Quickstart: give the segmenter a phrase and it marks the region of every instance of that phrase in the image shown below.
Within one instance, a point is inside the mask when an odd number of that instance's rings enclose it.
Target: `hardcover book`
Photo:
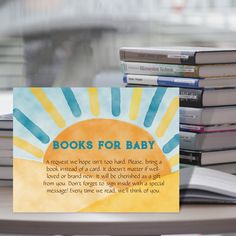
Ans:
[[[144,48],[124,47],[120,49],[120,57],[121,61],[126,61],[147,62],[156,63],[179,64],[187,65],[202,64],[217,64],[232,63],[236,63],[236,48],[231,49],[202,47],[172,47],[164,48],[166,47],[158,48],[154,48],[150,47]]]
[[[222,106],[223,107],[217,107],[201,108],[181,107],[180,110],[180,123],[184,124],[201,125],[207,126],[211,125],[230,124],[235,124],[236,122],[236,106],[230,106],[226,107]]]
[[[179,212],[179,90],[175,88],[22,88],[14,89],[14,212]]]
[[[180,134],[180,138],[181,148],[196,151],[213,151],[225,149],[236,149],[236,145],[235,141],[236,137],[236,131],[217,132],[213,133],[198,133],[181,131]]]
[[[5,115],[0,115],[0,130],[12,130],[13,123],[12,121],[13,119],[12,114],[9,114]]]
[[[12,180],[12,172],[13,172],[12,170],[12,166],[0,166],[0,180]]]
[[[214,89],[189,89],[181,88],[180,91],[180,105],[183,107],[195,107],[199,108],[204,107],[225,106],[229,106],[236,105],[236,88],[224,88],[218,89],[220,88]]]
[[[214,88],[202,89],[184,88],[180,87],[180,106],[183,107],[196,107],[194,108],[210,107],[231,106],[236,105],[236,88]],[[151,78],[147,78],[149,82],[145,83],[140,77],[142,77],[138,75],[125,75],[124,80],[125,83],[129,81],[128,86],[155,86],[154,83],[159,86],[173,87],[174,84],[167,82],[169,77],[163,77],[155,78],[155,81],[151,81]],[[178,80],[176,77],[172,77],[174,81]],[[184,79],[180,78],[179,77],[179,84],[182,80]],[[185,79],[191,82],[192,79]],[[153,77],[151,76],[144,76],[147,77]],[[174,85],[177,86],[177,84]]]
[[[212,133],[221,132],[232,131],[236,131],[236,124],[228,124],[210,125],[205,125],[207,126],[201,125],[196,125],[184,124],[180,124],[180,130],[183,131],[198,133]]]
[[[236,163],[236,150],[234,149],[223,150],[213,151],[203,152],[197,151],[193,151],[181,149],[180,152],[180,156],[181,162],[182,164],[186,164],[202,166],[213,165],[220,164],[224,163],[222,164]]]
[[[206,78],[229,77],[236,77],[236,69],[235,64],[223,64],[201,65],[192,66],[188,65],[166,64],[158,64],[138,62],[125,62],[121,61],[121,69],[124,74],[137,74],[141,75],[160,76],[186,77],[201,78]]]
[[[180,77],[158,76],[143,75],[133,74],[125,74],[123,78],[124,83],[126,84],[135,85],[139,85],[143,86],[147,85],[154,86],[173,87],[190,88],[197,88],[195,89],[204,88],[229,88],[236,87],[236,77],[223,77],[201,78],[196,78]]]
[[[4,180],[0,179],[0,187],[12,187],[13,183],[13,181],[11,180]]]

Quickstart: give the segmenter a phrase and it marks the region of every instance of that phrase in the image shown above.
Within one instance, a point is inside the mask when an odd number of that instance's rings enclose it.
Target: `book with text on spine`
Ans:
[[[122,61],[141,62],[169,64],[195,65],[200,64],[219,64],[236,63],[236,48],[220,48],[198,47],[148,47],[144,48],[140,47],[139,48],[131,47],[122,47],[120,50],[120,60]]]
[[[235,64],[223,64],[201,65],[194,65],[196,66],[188,65],[166,64],[142,63],[144,62],[127,62],[121,61],[121,69],[124,74],[130,74],[149,75],[153,76],[157,75],[162,76],[185,77],[201,78],[205,78],[228,77],[232,77],[236,76],[236,68]]]
[[[123,82],[126,84],[134,85],[147,86],[154,86],[171,87],[192,88],[198,89],[201,88],[227,88],[232,87],[230,88],[236,87],[236,77],[223,77],[201,78],[196,78],[180,77],[158,76],[143,75],[133,74],[125,74],[123,77]]]

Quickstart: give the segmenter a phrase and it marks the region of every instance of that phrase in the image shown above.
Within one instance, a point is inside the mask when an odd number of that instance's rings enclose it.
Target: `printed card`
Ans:
[[[14,212],[179,212],[179,90],[175,88],[16,88],[14,92]]]

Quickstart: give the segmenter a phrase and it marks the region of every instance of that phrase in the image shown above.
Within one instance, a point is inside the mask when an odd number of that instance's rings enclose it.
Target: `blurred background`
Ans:
[[[0,0],[0,18],[1,22],[0,33],[0,88],[5,89],[20,86],[122,86],[122,77],[119,66],[119,48],[123,46],[176,46],[180,45],[193,46],[236,47],[236,0],[102,0]]]

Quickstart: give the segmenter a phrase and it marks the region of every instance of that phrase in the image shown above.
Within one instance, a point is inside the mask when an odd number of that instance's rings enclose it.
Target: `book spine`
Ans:
[[[202,164],[202,160],[201,162],[202,156],[202,154],[201,153],[191,152],[180,151],[180,163],[183,164],[194,165],[201,166]]]
[[[192,132],[201,133],[206,132],[205,127],[201,126],[192,125],[184,124],[180,124],[180,130],[183,131]]]
[[[13,164],[13,157],[9,158],[4,157],[0,157],[0,166],[12,166]]]
[[[172,87],[195,88],[199,88],[199,85],[200,79],[189,78],[173,77],[160,77],[158,80],[159,87],[160,86]]]
[[[12,147],[13,145],[13,138],[11,137],[5,137],[7,138],[3,137],[0,137],[0,149],[8,149]]]
[[[154,76],[148,76],[132,75],[124,75],[124,76],[123,80],[125,84],[143,85],[156,85],[154,86],[161,85],[158,82],[158,77]]]
[[[0,166],[0,179],[3,180],[12,180],[13,178],[13,168],[9,166]]]
[[[11,180],[6,180],[0,179],[0,187],[12,187],[13,185],[13,181]]]
[[[180,146],[182,149],[193,150],[198,150],[199,148],[197,144],[197,135],[196,133],[186,132],[180,132]]]
[[[184,77],[191,77],[196,78],[200,77],[199,74],[199,67],[197,66],[192,66],[165,64],[158,64],[129,62],[121,62],[121,69],[124,74],[131,74],[146,75],[150,75],[154,76],[156,75],[163,76]]]
[[[13,122],[5,122],[3,121],[2,123],[0,119],[0,121],[0,129],[6,131],[14,129],[13,128]]]
[[[13,146],[9,147],[9,149],[1,149],[0,154],[0,159],[3,158],[12,158],[13,156],[13,150],[11,149],[12,147]]]
[[[190,108],[180,107],[180,123],[184,124],[201,125],[202,125],[202,114],[203,110],[198,108]]]
[[[181,88],[180,91],[180,105],[183,107],[191,107],[200,108],[204,106],[203,102],[203,98],[204,90],[198,89],[200,90],[194,89],[187,89]]]
[[[124,75],[124,83],[142,85],[151,85],[167,87],[175,87],[194,88],[199,88],[199,83],[200,79],[189,78],[175,77],[169,77],[155,76],[135,75]]]
[[[120,49],[120,60],[123,61],[137,62],[158,63],[170,64],[191,65],[195,65],[196,63],[196,53],[194,52],[190,52],[184,51],[186,52],[168,51],[164,51],[156,52],[158,51],[152,52],[144,52],[132,51],[128,51],[124,49]]]

